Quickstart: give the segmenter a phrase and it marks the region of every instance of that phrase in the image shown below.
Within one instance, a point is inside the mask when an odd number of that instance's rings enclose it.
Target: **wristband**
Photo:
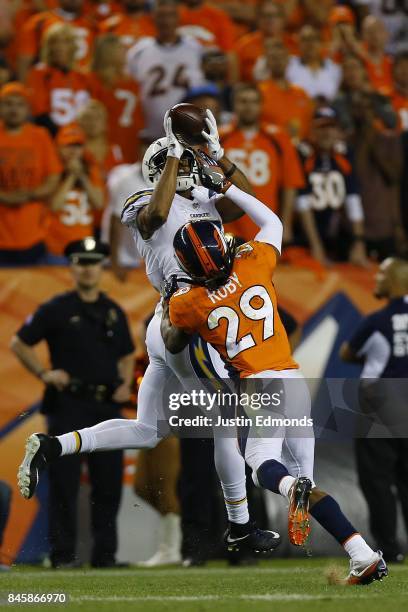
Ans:
[[[232,175],[233,175],[237,168],[236,164],[234,163],[233,163],[230,168],[227,172],[224,172],[224,175],[226,179],[230,179]]]

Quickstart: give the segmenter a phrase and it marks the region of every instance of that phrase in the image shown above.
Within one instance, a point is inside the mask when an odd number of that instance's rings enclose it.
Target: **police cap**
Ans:
[[[87,237],[81,240],[70,242],[67,246],[64,251],[65,256],[69,259],[71,263],[84,265],[98,263],[104,260],[109,254],[109,248],[107,244],[101,242],[93,237]]]

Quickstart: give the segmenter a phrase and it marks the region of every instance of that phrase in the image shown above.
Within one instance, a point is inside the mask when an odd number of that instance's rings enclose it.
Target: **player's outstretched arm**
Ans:
[[[259,227],[259,231],[256,236],[255,240],[268,243],[274,247],[280,255],[281,249],[283,230],[283,226],[281,221],[278,216],[263,203],[255,197],[246,193],[234,185],[231,185],[227,191],[228,197],[248,215],[255,224]]]
[[[169,303],[167,300],[163,300],[163,309],[161,325],[161,334],[166,348],[170,353],[175,354],[183,350],[190,342],[191,336],[181,329],[173,325],[170,320],[169,311]]]
[[[225,155],[225,151],[221,145],[216,120],[211,111],[207,109],[207,115],[206,122],[208,131],[203,131],[202,134],[207,141],[208,151],[211,157],[216,160],[219,166],[223,171],[227,179],[234,185],[248,194],[255,195],[251,185],[244,173]],[[227,196],[219,200],[217,204],[217,208],[224,222],[230,222],[238,219],[244,214],[242,210],[233,203]]]
[[[151,237],[154,232],[158,229],[166,222],[172,202],[176,193],[177,181],[177,177],[180,159],[184,151],[184,147],[176,138],[172,130],[171,119],[167,112],[164,119],[164,126],[168,143],[168,148],[166,164],[158,182],[153,192],[148,205],[142,208],[137,217],[137,226],[142,236],[145,240]]]

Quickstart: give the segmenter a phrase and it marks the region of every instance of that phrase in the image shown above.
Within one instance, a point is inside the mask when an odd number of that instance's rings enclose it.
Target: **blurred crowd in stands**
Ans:
[[[403,0],[353,0],[337,3],[333,0],[218,0],[214,3],[201,0],[0,0],[0,8],[0,265],[63,263],[63,249],[69,241],[100,233],[112,243],[112,268],[122,280],[128,266],[139,264],[119,221],[122,202],[128,194],[144,187],[139,166],[146,146],[162,133],[162,118],[167,109],[178,102],[189,101],[211,109],[218,119],[227,156],[246,172],[260,198],[281,215],[285,228],[286,257],[290,261],[309,257],[323,266],[332,261],[350,261],[358,265],[406,250],[408,226],[408,7]],[[253,237],[257,228],[245,217],[228,229],[248,240]]]

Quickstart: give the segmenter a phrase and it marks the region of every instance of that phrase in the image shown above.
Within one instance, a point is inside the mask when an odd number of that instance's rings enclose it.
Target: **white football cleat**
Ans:
[[[376,551],[370,559],[360,562],[350,560],[350,572],[346,580],[346,584],[353,585],[367,585],[374,581],[381,580],[388,575],[388,569],[382,555],[382,551]]]

